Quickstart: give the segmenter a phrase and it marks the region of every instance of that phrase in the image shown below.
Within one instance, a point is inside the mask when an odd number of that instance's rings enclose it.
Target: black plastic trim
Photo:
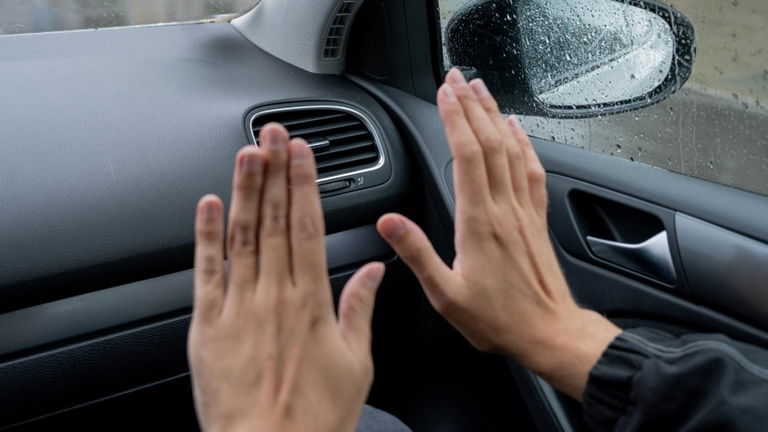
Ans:
[[[690,284],[690,291],[694,296],[726,310],[734,311],[768,327],[768,249],[768,245],[683,214],[678,212],[675,219],[682,262]]]
[[[189,310],[192,305],[193,269],[164,276],[36,306],[0,315],[0,360],[12,354],[75,338],[83,337],[89,334],[175,312]],[[328,266],[332,274],[339,274],[350,270],[359,264],[378,259],[391,259],[395,255],[387,243],[379,236],[374,226],[371,225],[329,235],[326,239]]]
[[[373,83],[355,75],[347,75],[349,79],[367,91],[379,101],[397,123],[399,127],[403,129],[416,147],[414,154],[422,168],[428,171],[423,175],[433,183],[441,199],[451,204],[447,209],[453,214],[453,205],[452,184],[447,184],[443,173],[452,158],[441,123],[434,104],[415,97],[401,90],[377,83]]]
[[[186,335],[190,317],[183,316],[90,340],[21,359],[0,364],[0,382],[3,390],[0,394],[0,428],[57,411],[74,407],[138,387],[179,375],[187,371],[186,350]]]

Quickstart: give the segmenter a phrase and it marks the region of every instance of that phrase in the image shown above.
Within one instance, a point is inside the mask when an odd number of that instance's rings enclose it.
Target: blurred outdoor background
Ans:
[[[0,34],[21,33],[28,33],[137,25],[179,22],[191,22],[205,20],[231,18],[231,14],[238,14],[249,9],[256,4],[258,0],[0,0]]]

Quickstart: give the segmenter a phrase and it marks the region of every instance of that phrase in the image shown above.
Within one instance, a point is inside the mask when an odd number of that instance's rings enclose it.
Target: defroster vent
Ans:
[[[292,138],[304,138],[309,144],[315,154],[319,180],[325,180],[373,170],[381,166],[383,162],[381,145],[370,121],[357,111],[350,108],[338,106],[307,106],[303,107],[289,107],[266,110],[252,114],[251,123],[253,141],[258,145],[259,133],[262,127],[271,122],[276,122],[284,125]]]
[[[335,60],[340,59],[343,53],[343,48],[349,27],[352,21],[353,13],[357,0],[342,0],[339,5],[337,12],[334,16],[330,24],[324,45],[323,52],[323,59],[328,60]]]

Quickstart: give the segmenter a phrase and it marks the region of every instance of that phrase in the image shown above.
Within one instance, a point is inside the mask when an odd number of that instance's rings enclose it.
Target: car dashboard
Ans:
[[[344,280],[354,268],[372,259],[391,261],[395,256],[371,226],[383,211],[396,208],[408,188],[408,164],[396,129],[382,108],[369,95],[341,77],[313,75],[274,58],[247,41],[228,23],[82,31],[0,38],[0,49],[5,53],[0,70],[0,93],[6,96],[0,107],[0,182],[3,186],[0,214],[0,360],[1,405],[0,426],[9,426],[186,373],[185,340],[191,304],[194,206],[202,195],[215,192],[228,202],[234,156],[240,147],[254,143],[254,121],[293,118],[295,136],[313,137],[319,163],[329,165],[320,176],[328,234],[329,264],[333,278]]]

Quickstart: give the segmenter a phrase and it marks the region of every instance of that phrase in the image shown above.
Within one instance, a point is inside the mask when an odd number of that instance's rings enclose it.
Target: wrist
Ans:
[[[275,432],[288,431],[284,424],[269,416],[259,415],[252,413],[246,416],[226,420],[222,419],[216,424],[201,428],[206,432],[260,432],[265,431]]]
[[[576,307],[552,322],[545,334],[539,335],[535,344],[532,344],[530,351],[518,359],[523,365],[563,392],[579,400],[586,386],[591,369],[596,364],[612,341],[621,333],[621,329],[597,312]]]

